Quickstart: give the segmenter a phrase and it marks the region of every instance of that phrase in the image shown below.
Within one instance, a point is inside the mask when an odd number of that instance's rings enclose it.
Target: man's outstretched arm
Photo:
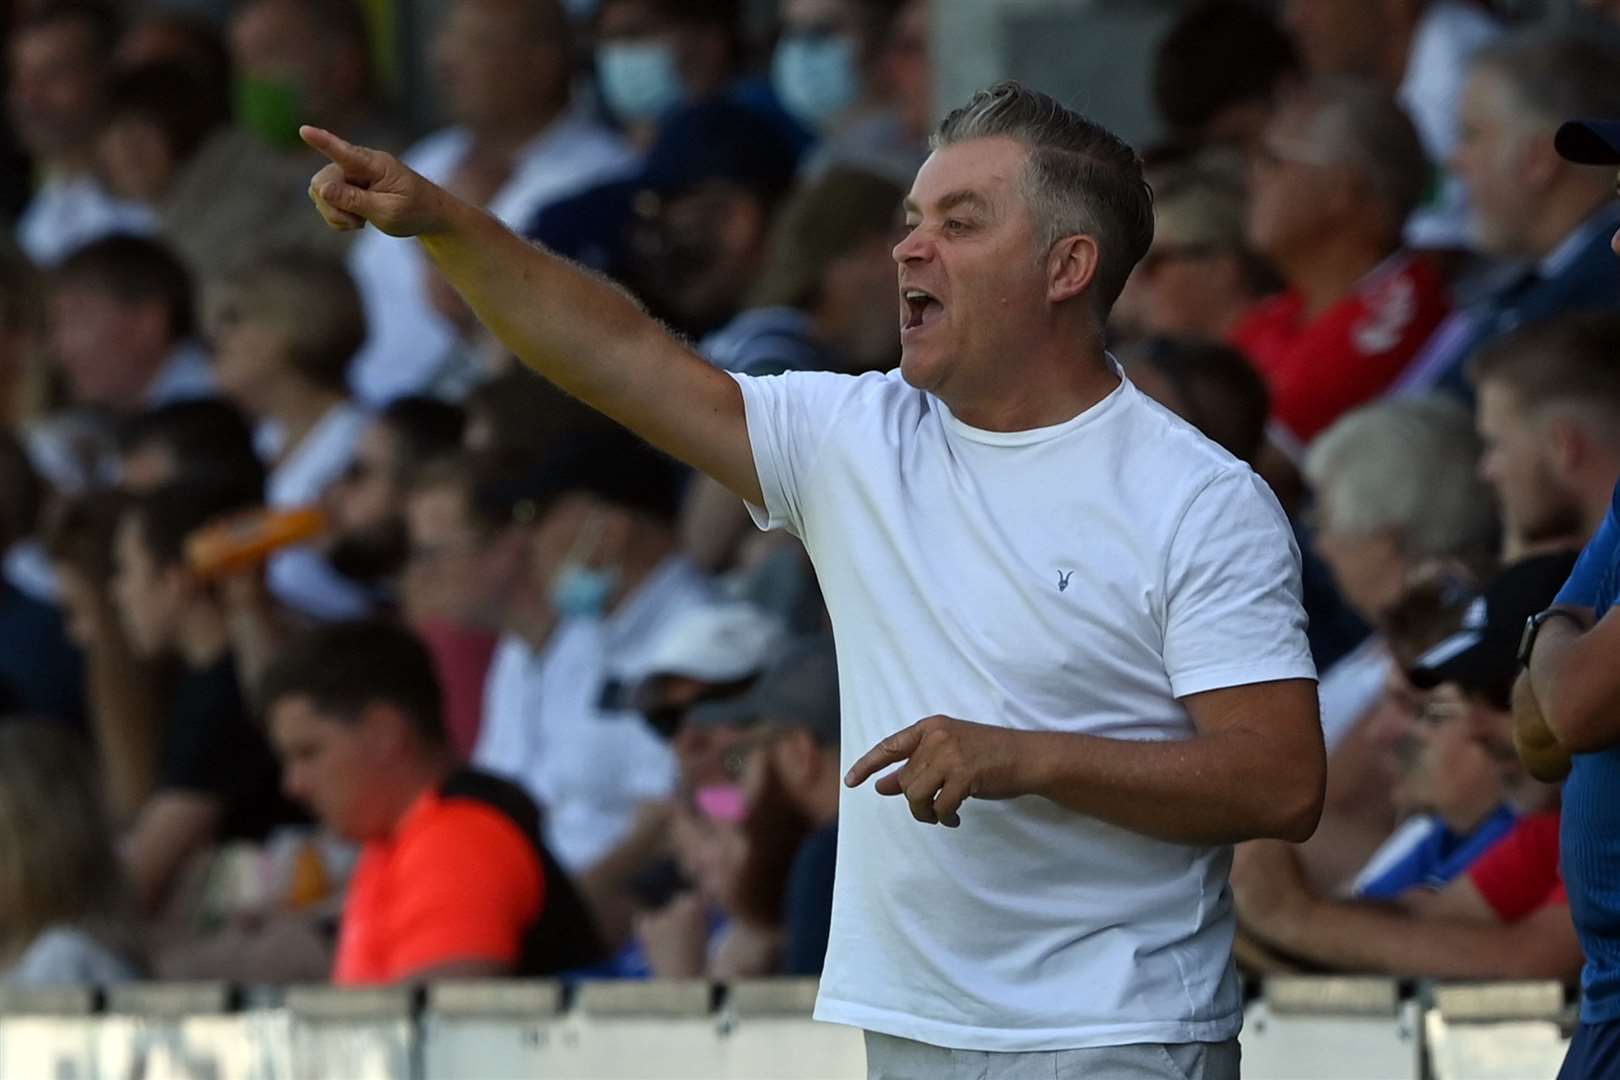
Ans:
[[[369,223],[388,235],[418,238],[434,263],[487,327],[520,359],[566,391],[633,430],[654,445],[706,473],[749,502],[764,502],[747,434],[742,393],[734,381],[677,342],[623,290],[518,237],[494,217],[456,198],[383,152],[355,146],[326,131],[306,126],[300,130],[305,142],[332,160],[312,180],[309,193],[326,222],[338,230],[353,230]]]

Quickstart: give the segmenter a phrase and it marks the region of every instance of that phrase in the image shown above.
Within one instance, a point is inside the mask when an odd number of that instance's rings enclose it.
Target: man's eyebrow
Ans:
[[[990,206],[987,200],[977,192],[965,189],[949,193],[941,197],[936,203],[937,212],[946,213],[960,206],[986,214],[990,213]],[[912,197],[908,196],[903,200],[902,206],[905,213],[909,215],[920,215],[922,210],[919,204]]]

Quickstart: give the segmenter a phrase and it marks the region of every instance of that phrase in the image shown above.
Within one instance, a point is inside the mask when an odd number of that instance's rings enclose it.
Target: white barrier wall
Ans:
[[[551,1077],[575,1080],[743,1080],[861,1080],[866,1065],[859,1031],[810,1021],[814,981],[774,980],[715,987],[700,981],[586,983],[569,992],[554,982],[449,982],[422,989],[241,991],[219,984],[153,984],[114,988],[102,995],[87,987],[31,993],[0,988],[0,1080],[443,1080]],[[1392,979],[1288,978],[1269,981],[1247,1010],[1243,1074],[1250,1080],[1400,1080],[1554,1076],[1562,1059],[1573,1014],[1558,983],[1439,985],[1404,998]]]

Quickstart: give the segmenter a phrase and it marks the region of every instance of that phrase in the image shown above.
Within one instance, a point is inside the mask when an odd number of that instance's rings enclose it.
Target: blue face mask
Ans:
[[[772,83],[784,107],[803,121],[819,128],[855,103],[862,90],[855,44],[846,37],[819,34],[784,37],[775,50],[772,66]]]
[[[618,42],[604,44],[597,49],[595,59],[601,93],[607,108],[622,121],[636,123],[654,120],[681,102],[686,95],[672,46],[662,42]]]
[[[619,571],[610,568],[593,569],[576,562],[570,562],[563,565],[551,583],[550,598],[554,610],[561,617],[596,617],[603,614],[619,585]]]

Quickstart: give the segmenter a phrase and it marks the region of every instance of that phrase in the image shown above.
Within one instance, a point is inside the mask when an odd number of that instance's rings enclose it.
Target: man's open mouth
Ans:
[[[934,318],[942,311],[942,304],[930,294],[923,290],[914,288],[906,288],[902,293],[904,308],[902,323],[902,330],[913,330],[921,327]]]

